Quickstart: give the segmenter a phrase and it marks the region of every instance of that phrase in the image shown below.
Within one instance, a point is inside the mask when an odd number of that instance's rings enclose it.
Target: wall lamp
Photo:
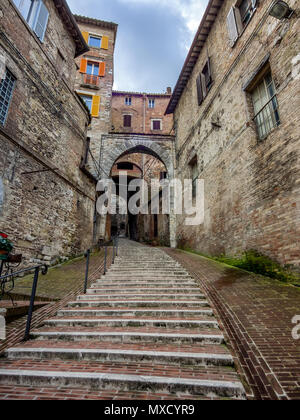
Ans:
[[[271,7],[269,11],[269,15],[279,20],[282,20],[286,18],[290,18],[294,12],[295,11],[291,9],[287,3],[281,0],[277,1],[271,6]]]

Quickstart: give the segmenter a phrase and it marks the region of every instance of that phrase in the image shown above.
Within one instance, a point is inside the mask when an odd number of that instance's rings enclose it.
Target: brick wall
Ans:
[[[162,134],[166,135],[173,134],[173,119],[172,115],[164,115],[171,96],[170,94],[153,95],[149,94],[138,94],[125,92],[125,93],[114,91],[112,98],[112,132],[121,133],[134,133],[157,134]],[[161,130],[153,130],[151,123],[152,119],[157,119],[161,120]],[[131,128],[124,127],[124,115],[131,115]],[[155,102],[154,108],[149,108],[149,99],[153,99]],[[129,106],[125,104],[125,98],[131,98],[131,105]]]
[[[247,249],[254,248],[284,264],[288,263],[298,267],[300,263],[299,241],[300,237],[300,222],[299,213],[300,205],[299,182],[300,176],[299,145],[299,51],[296,46],[299,41],[299,2],[289,1],[290,7],[298,9],[290,20],[278,21],[266,13],[272,1],[258,2],[258,7],[248,25],[234,46],[230,46],[226,24],[227,15],[234,1],[228,0],[222,6],[180,100],[174,115],[177,133],[176,139],[178,174],[181,178],[190,177],[189,159],[193,153],[197,153],[199,177],[205,179],[205,224],[197,227],[186,227],[182,216],[177,219],[177,234],[181,241],[208,254],[238,254]],[[273,129],[265,139],[260,140],[253,120],[254,116],[251,95],[243,88],[263,63],[267,54],[276,89],[281,123],[279,127]],[[213,83],[208,95],[200,106],[198,104],[196,82],[197,77],[202,70],[209,55],[211,63]]]

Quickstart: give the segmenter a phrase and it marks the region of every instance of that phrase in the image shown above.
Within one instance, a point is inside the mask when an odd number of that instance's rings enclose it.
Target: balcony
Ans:
[[[100,89],[100,76],[91,75],[87,74],[83,74],[82,77],[81,87],[86,87],[92,89]]]

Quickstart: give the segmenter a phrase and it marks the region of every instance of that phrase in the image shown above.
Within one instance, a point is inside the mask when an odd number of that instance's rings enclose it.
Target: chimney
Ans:
[[[167,87],[166,94],[167,94],[171,95],[172,93],[172,88],[171,87]]]

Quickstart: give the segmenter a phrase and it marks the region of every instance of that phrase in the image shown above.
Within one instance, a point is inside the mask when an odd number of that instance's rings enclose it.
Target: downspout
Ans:
[[[143,107],[144,105],[143,114],[143,132],[145,135],[146,129],[146,121],[145,123],[146,115],[146,96],[144,93],[143,98],[143,103],[144,101]]]

